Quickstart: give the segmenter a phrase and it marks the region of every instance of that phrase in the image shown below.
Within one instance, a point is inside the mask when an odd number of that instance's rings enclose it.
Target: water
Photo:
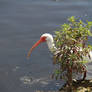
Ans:
[[[34,50],[29,60],[27,60],[25,56],[27,53],[29,49],[39,38],[41,34],[48,32],[52,34],[54,33],[54,32],[57,28],[59,24],[62,24],[67,21],[66,19],[70,16],[76,16],[82,18],[83,20],[87,19],[92,21],[92,1],[90,0],[15,0],[17,1],[11,0],[0,0],[0,92],[36,92],[39,90],[44,92],[58,90],[58,89],[62,84],[63,86],[63,82],[64,81],[60,82],[50,79],[50,75],[53,71],[52,58],[46,44],[42,44]],[[92,64],[91,62],[88,66],[88,78],[91,78],[92,74]],[[89,42],[92,43],[92,41],[90,38]]]

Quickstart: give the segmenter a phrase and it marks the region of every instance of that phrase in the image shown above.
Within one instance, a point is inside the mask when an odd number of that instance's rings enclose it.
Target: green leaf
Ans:
[[[84,21],[80,20],[80,24],[83,24],[83,22]]]
[[[60,70],[56,70],[55,73],[56,75],[61,73]]]
[[[80,61],[80,63],[84,64],[88,63],[88,61]]]
[[[88,25],[92,26],[92,21],[88,21]]]
[[[86,25],[89,30],[92,26],[92,21],[87,21],[88,24]]]
[[[90,30],[88,30],[88,35],[91,36],[92,36],[92,34]]]
[[[88,49],[89,47],[92,51],[92,45],[88,45]]]
[[[71,22],[75,22],[75,16],[73,16],[67,19]]]
[[[76,44],[76,46],[81,47],[82,47],[82,43],[78,43],[80,44]]]
[[[61,33],[59,31],[55,31],[55,34],[58,35]]]

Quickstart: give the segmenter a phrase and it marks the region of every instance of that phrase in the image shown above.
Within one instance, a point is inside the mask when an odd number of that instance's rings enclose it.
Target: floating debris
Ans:
[[[21,77],[20,80],[25,84],[30,84],[32,82],[32,78],[28,76],[23,76],[25,77]]]
[[[21,67],[17,66],[12,70],[14,71],[16,71]]]

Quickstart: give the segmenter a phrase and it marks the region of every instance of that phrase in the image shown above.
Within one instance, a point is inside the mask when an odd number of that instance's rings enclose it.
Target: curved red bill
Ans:
[[[27,58],[29,58],[34,48],[35,48],[41,43],[46,41],[46,38],[45,40],[46,37],[41,37],[40,40],[37,41],[32,47],[29,51],[27,55]]]

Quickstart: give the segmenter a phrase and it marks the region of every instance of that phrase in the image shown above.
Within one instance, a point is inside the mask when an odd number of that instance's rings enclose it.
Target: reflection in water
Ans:
[[[19,79],[25,84],[32,85],[33,84],[40,83],[44,85],[47,85],[49,81],[49,80],[45,78],[41,78],[37,79],[36,78],[34,79],[28,76],[24,76]]]
[[[49,90],[57,90],[62,86],[61,82],[58,82],[62,80],[57,81],[57,84],[55,81],[51,80],[47,77],[36,78],[32,78],[28,76],[24,76],[20,78],[20,80],[25,86],[29,86],[32,87],[37,86],[36,90],[37,88],[39,90],[43,89],[48,91]],[[64,83],[63,80],[62,82]],[[53,88],[52,86],[53,84]]]
[[[30,84],[28,85],[32,84],[32,78],[28,76],[24,76],[19,79],[25,84]]]

